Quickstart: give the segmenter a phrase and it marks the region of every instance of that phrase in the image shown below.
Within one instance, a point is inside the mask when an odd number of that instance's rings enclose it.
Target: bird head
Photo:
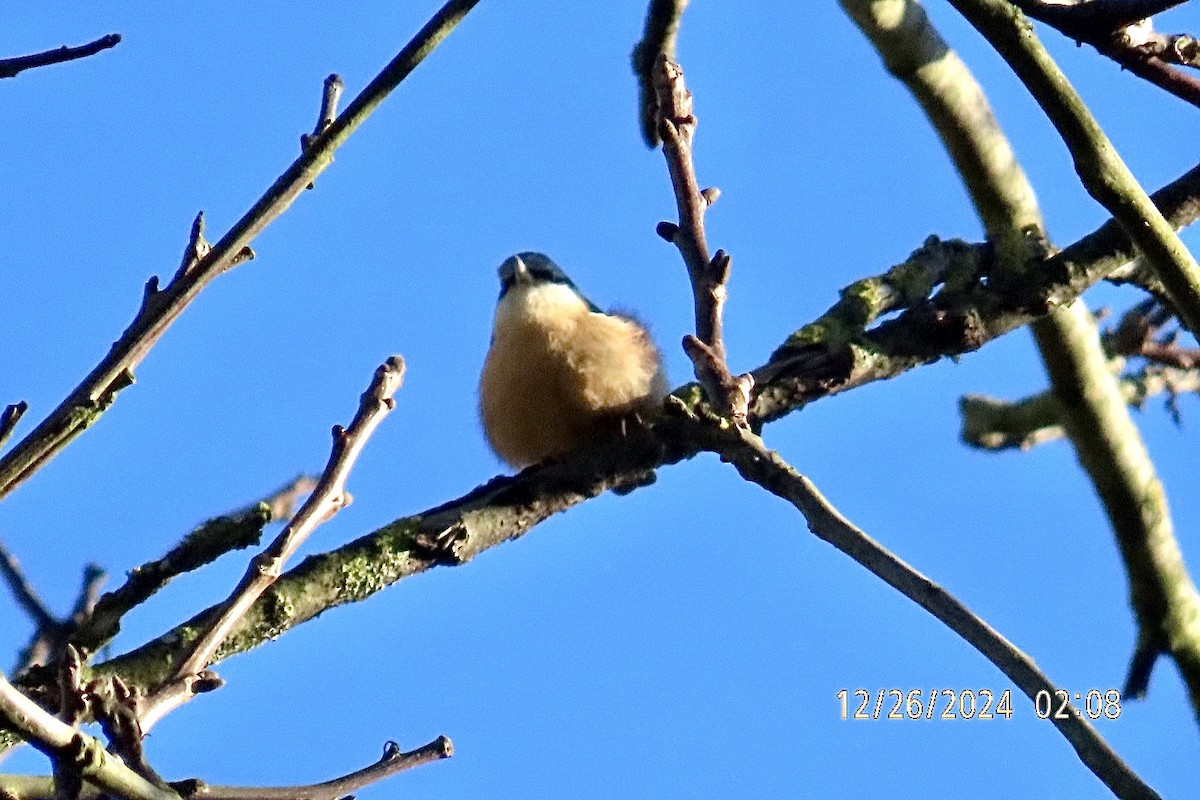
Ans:
[[[511,256],[502,263],[498,271],[501,286],[499,300],[502,304],[509,296],[520,295],[522,300],[532,294],[544,294],[548,292],[559,295],[569,291],[591,311],[599,313],[600,309],[585,297],[566,274],[546,255],[536,252],[523,252]]]

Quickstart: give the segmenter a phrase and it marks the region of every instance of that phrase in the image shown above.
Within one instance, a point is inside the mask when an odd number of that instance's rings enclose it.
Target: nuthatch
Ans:
[[[545,254],[524,251],[505,260],[499,269],[501,288],[491,343],[479,382],[480,412],[486,437],[495,453],[512,467],[521,468],[575,449],[607,430],[616,430],[624,417],[660,404],[668,388],[660,354],[645,327],[627,315],[604,313],[582,295],[568,277]]]

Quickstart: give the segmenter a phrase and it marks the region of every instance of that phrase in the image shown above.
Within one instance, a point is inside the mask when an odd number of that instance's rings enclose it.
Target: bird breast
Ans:
[[[501,458],[513,466],[522,467],[579,447],[599,432],[604,422],[661,401],[667,387],[658,350],[643,327],[631,318],[594,312],[571,288],[554,284],[517,289],[505,296],[497,310],[493,339],[484,366],[480,386],[480,412],[488,441]]]

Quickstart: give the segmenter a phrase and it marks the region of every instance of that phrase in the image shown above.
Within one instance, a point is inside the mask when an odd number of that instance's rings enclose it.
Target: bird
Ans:
[[[629,417],[661,405],[668,387],[661,354],[645,326],[632,316],[621,312],[605,313],[581,293],[567,275],[545,254],[523,251],[506,259],[499,268],[500,290],[491,339],[479,382],[479,411],[485,436],[495,455],[512,467],[520,469],[567,453],[608,432],[620,430]]]

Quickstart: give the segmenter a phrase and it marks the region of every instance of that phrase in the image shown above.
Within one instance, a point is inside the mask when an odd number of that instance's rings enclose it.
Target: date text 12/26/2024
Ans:
[[[940,689],[922,690],[880,689],[873,693],[865,689],[841,689],[836,693],[842,719],[857,720],[969,720],[1012,719],[1014,714],[1011,688],[997,693],[990,689]],[[1102,690],[1096,689],[1072,693],[1062,688],[1051,692],[1043,690],[1036,693],[1034,700],[1034,713],[1040,719],[1062,719],[1074,715],[1093,720],[1106,719],[1115,720],[1121,716],[1121,695],[1117,689]],[[1072,699],[1083,707],[1071,706]]]

